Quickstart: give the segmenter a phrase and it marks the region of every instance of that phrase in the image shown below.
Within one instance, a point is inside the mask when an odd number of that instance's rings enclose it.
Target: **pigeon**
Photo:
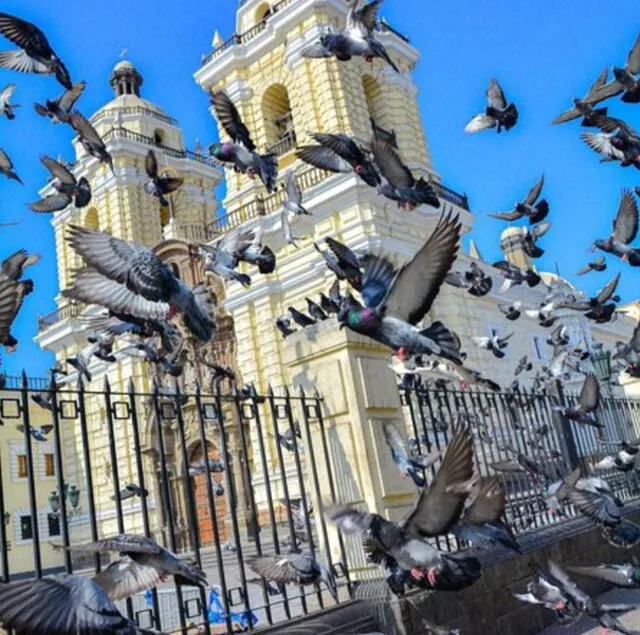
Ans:
[[[0,116],[4,115],[9,120],[15,119],[15,114],[14,109],[20,106],[19,104],[11,104],[10,101],[16,86],[13,84],[8,84],[0,93]]]
[[[298,423],[294,422],[295,423],[283,433],[278,435],[278,441],[282,446],[285,449],[290,452],[295,452],[300,450],[302,445],[300,441],[302,437],[300,427]]]
[[[17,174],[14,169],[13,164],[6,151],[0,148],[0,173],[9,179],[14,180],[22,184],[23,184],[22,180]]]
[[[623,122],[619,120],[614,121],[621,125],[610,132],[591,133],[587,132],[581,134],[581,138],[590,148],[604,157],[603,162],[619,161],[622,167],[633,166],[640,170],[640,138],[636,132]]]
[[[564,509],[564,504],[568,502],[571,493],[577,486],[582,478],[581,473],[579,466],[566,476],[548,484],[544,494],[544,503],[551,514],[559,513],[563,513]]]
[[[602,428],[603,424],[599,423],[594,415],[599,405],[600,399],[600,387],[595,374],[588,374],[585,379],[580,393],[576,407],[567,407],[555,406],[554,410],[558,411],[563,416],[572,421],[597,427]]]
[[[329,251],[322,251],[318,245],[314,243],[315,249],[323,258],[330,271],[335,274],[339,281],[343,280],[347,280],[356,290],[360,290],[362,286],[362,273],[359,259],[354,252],[345,245],[334,238],[328,237],[324,239]]]
[[[0,13],[0,34],[18,46],[18,50],[0,52],[0,67],[10,70],[26,73],[32,73],[55,76],[59,83],[67,89],[72,89],[72,82],[68,71],[61,59],[57,56],[51,47],[44,33],[35,25],[5,13]]]
[[[514,376],[517,376],[523,372],[527,372],[531,371],[533,367],[533,363],[529,360],[527,354],[519,360],[515,370],[514,371]]]
[[[640,449],[635,443],[623,442],[619,444],[613,444],[620,448],[616,454],[607,456],[593,465],[594,470],[614,469],[620,472],[630,472],[634,470]]]
[[[184,179],[180,177],[164,176],[160,176],[157,160],[155,153],[152,149],[149,150],[145,159],[145,170],[150,180],[144,186],[145,192],[157,198],[161,206],[168,207],[170,202],[164,196],[175,191],[183,185]]]
[[[513,102],[508,105],[503,91],[497,80],[491,78],[486,94],[488,104],[484,113],[476,115],[465,128],[465,132],[469,133],[473,133],[493,128],[497,128],[497,133],[501,133],[503,129],[508,131],[515,126],[518,120],[518,110]]]
[[[458,250],[461,227],[459,219],[450,212],[441,216],[432,234],[412,259],[396,273],[389,270],[386,259],[371,257],[367,260],[363,281],[362,296],[367,306],[360,308],[346,305],[344,301],[337,316],[341,328],[346,327],[391,347],[399,358],[422,353],[431,353],[462,364],[456,340],[448,329],[440,322],[435,322],[428,327],[420,329],[416,326],[428,312],[434,301],[445,278],[455,259]]]
[[[514,455],[515,459],[513,460],[491,463],[490,467],[495,471],[503,473],[525,473],[534,479],[545,480],[547,476],[545,468],[525,454],[515,449],[508,445],[503,445],[501,449],[510,454]]]
[[[541,281],[541,277],[532,269],[523,272],[519,267],[507,261],[498,261],[493,264],[494,268],[498,269],[505,279],[500,290],[503,293],[507,292],[512,286],[520,285],[526,282],[530,288],[536,287]]]
[[[284,339],[297,331],[291,328],[291,320],[285,316],[281,316],[276,319],[275,324],[278,329],[282,335]]]
[[[252,140],[248,129],[242,120],[236,107],[224,91],[218,91],[212,96],[211,101],[218,121],[226,133],[232,140],[213,144],[212,154],[217,160],[227,163],[231,163],[236,171],[246,175],[252,179],[258,176],[269,193],[275,192],[278,166],[276,156],[272,154],[261,155],[257,153],[255,144]]]
[[[313,133],[312,138],[320,145],[308,145],[299,147],[296,152],[296,156],[306,163],[323,170],[338,173],[349,173],[353,171],[366,183],[373,188],[381,184],[381,178],[375,165],[370,159],[367,151],[362,148],[353,138],[343,134],[335,134]]]
[[[236,382],[236,375],[232,368],[223,366],[207,360],[202,357],[199,361],[207,367],[211,372],[211,378],[215,385],[218,385],[222,380],[227,379],[232,382]]]
[[[76,132],[79,141],[85,151],[99,161],[107,164],[114,173],[113,159],[102,139],[93,126],[81,113],[74,111],[69,118],[69,123]]]
[[[317,321],[313,318],[308,316],[302,312],[297,310],[293,307],[288,307],[288,312],[294,322],[303,328],[314,325]]]
[[[490,337],[473,336],[471,339],[474,345],[482,349],[492,352],[496,358],[500,359],[505,357],[504,349],[507,348],[509,339],[513,336],[513,332],[501,338],[497,333],[493,332],[492,336]]]
[[[338,594],[334,575],[323,565],[317,561],[309,550],[301,553],[297,553],[269,555],[262,555],[247,559],[246,564],[256,573],[265,579],[278,584],[296,583],[302,585],[308,585],[312,584],[319,588],[320,582],[324,582],[334,600],[338,602]]]
[[[46,100],[44,105],[37,103],[33,105],[38,114],[51,120],[53,124],[64,123],[68,123],[70,116],[73,111],[75,104],[86,88],[86,82],[82,81],[75,84],[69,89],[64,92],[61,96],[54,100]]]
[[[566,325],[558,325],[551,333],[550,337],[546,339],[546,343],[554,348],[558,347],[562,347],[568,345],[570,341],[568,330]]]
[[[115,340],[114,336],[107,332],[100,332],[87,337],[88,344],[93,345],[92,355],[102,361],[109,363],[113,363],[117,360],[113,354],[113,347]]]
[[[40,407],[46,410],[52,411],[52,394],[49,390],[45,392],[39,392],[31,395],[31,400],[35,403]]]
[[[390,449],[394,461],[400,470],[401,478],[407,478],[409,475],[418,487],[423,487],[427,484],[420,472],[434,465],[440,456],[440,452],[435,452],[425,455],[413,454],[409,455],[405,446],[403,439],[394,423],[390,422],[383,423],[383,429],[385,440]]]
[[[566,594],[578,608],[590,617],[596,620],[604,629],[617,631],[625,635],[634,635],[634,633],[623,626],[615,615],[636,609],[638,605],[628,604],[601,604],[596,600],[592,598],[579,588],[571,578],[562,570],[558,564],[553,561],[549,561],[549,570],[552,576],[559,582],[562,592]]]
[[[456,525],[462,513],[468,492],[461,489],[452,492],[452,486],[463,486],[471,479],[473,472],[472,438],[469,429],[459,429],[454,435],[444,454],[443,460],[429,487],[423,489],[414,510],[400,523],[390,521],[375,513],[366,513],[349,506],[332,506],[325,509],[325,515],[345,533],[358,535],[369,540],[369,551],[373,550],[379,556],[378,563],[392,559],[402,568],[410,571],[416,579],[422,579],[426,568],[428,581],[434,585],[436,572],[442,558],[436,547],[427,542],[426,538],[446,534]]]
[[[622,68],[614,66],[612,70],[613,71],[614,79],[600,88],[595,95],[599,100],[603,100],[618,95],[622,94],[622,101],[628,103],[640,103],[640,33],[628,55],[626,65]]]
[[[337,278],[331,288],[328,296],[323,292],[320,293],[320,305],[324,312],[330,315],[338,313],[340,306],[341,298],[340,294],[339,281]]]
[[[19,250],[3,260],[0,267],[3,274],[12,280],[19,281],[24,274],[27,268],[36,264],[42,259],[39,253],[30,254],[24,249]]]
[[[150,635],[154,632],[141,629],[134,623],[120,613],[117,607],[98,583],[90,579],[74,575],[65,575],[57,577],[48,577],[16,581],[0,584],[0,622],[4,629],[27,633],[39,633],[43,635],[71,635],[75,633],[92,633],[96,635]]]
[[[44,442],[48,441],[48,436],[53,429],[53,425],[45,425],[37,427],[30,426],[29,431],[31,435],[35,440],[40,442]],[[16,425],[16,429],[22,433],[26,432],[25,431],[25,426],[21,424]]]
[[[638,362],[640,358],[640,320],[635,327],[629,342],[616,341],[615,346],[615,352],[610,359],[614,360],[621,359],[630,365]]]
[[[295,172],[291,171],[287,175],[285,183],[286,194],[286,198],[283,203],[283,207],[288,211],[296,215],[312,215],[302,204],[302,193],[295,176]]]
[[[33,292],[34,286],[32,280],[14,280],[3,273],[0,276],[0,343],[4,346],[7,353],[14,352],[18,345],[18,341],[11,333],[11,327],[21,308],[25,297]]]
[[[423,204],[438,208],[440,207],[440,201],[433,187],[423,178],[416,180],[409,169],[392,146],[381,140],[373,139],[371,143],[371,150],[381,174],[387,182],[378,186],[378,193],[396,202],[399,208],[407,211],[411,211]]]
[[[306,302],[309,315],[316,321],[323,321],[329,318],[328,316],[319,304],[307,297],[304,298]]]
[[[466,288],[468,293],[476,297],[483,297],[489,293],[494,285],[491,276],[487,275],[475,262],[470,262],[470,269],[464,272],[450,272],[445,278],[445,282],[453,286],[460,288]]]
[[[544,199],[538,201],[544,184],[544,175],[542,175],[535,185],[530,190],[524,202],[517,202],[511,212],[490,214],[489,217],[503,220],[512,221],[527,217],[530,224],[537,223],[545,219],[549,212],[549,203]]]
[[[222,473],[225,469],[225,463],[220,459],[208,459],[206,462],[203,460],[191,462],[188,470],[189,476],[193,477],[205,473],[207,470],[211,473]]]
[[[90,383],[92,380],[92,375],[89,369],[89,364],[92,356],[97,348],[96,344],[90,344],[81,350],[75,357],[67,358],[66,362],[75,368],[78,372],[80,378],[85,377]],[[112,361],[116,361],[115,356]]]
[[[297,250],[299,247],[296,241],[298,240],[299,236],[294,236],[292,231],[290,219],[290,213],[287,209],[283,209],[280,215],[280,220],[282,231],[282,236],[286,244],[294,246]]]
[[[115,494],[111,496],[111,500],[115,501],[118,500],[123,501],[135,497],[145,497],[148,495],[148,491],[146,489],[142,489],[138,484],[127,483],[120,491],[117,495]]]
[[[560,303],[554,302],[547,302],[544,303],[536,309],[529,309],[525,311],[528,317],[538,320],[538,325],[544,328],[549,328],[554,325],[558,317],[554,312],[561,307]]]
[[[358,8],[359,0],[350,0],[350,6],[345,28],[337,32],[331,31],[322,34],[317,41],[302,51],[302,56],[311,59],[336,57],[341,62],[349,61],[354,57],[363,57],[367,62],[371,62],[375,58],[380,58],[397,72],[400,72],[383,45],[373,35],[374,28],[377,21],[377,11],[381,0],[374,0],[365,5],[362,9]]]
[[[549,229],[551,225],[550,221],[545,221],[531,227],[532,228],[523,227],[523,241],[522,245],[523,249],[528,256],[532,258],[539,258],[544,254],[544,250],[539,247],[536,243],[538,239],[542,237]]]
[[[574,107],[565,111],[553,120],[551,124],[561,124],[582,117],[582,126],[589,127],[595,126],[598,118],[607,115],[607,108],[594,109],[593,106],[607,98],[596,94],[606,84],[608,73],[606,66],[589,89],[586,95],[582,99],[576,98],[573,99]]]
[[[580,566],[566,567],[570,572],[585,576],[590,578],[594,578],[605,581],[621,588],[640,588],[640,568],[633,563],[624,563],[622,564],[604,564],[592,567],[588,566]]]
[[[148,319],[170,319],[176,312],[181,311],[186,326],[197,338],[204,342],[211,341],[215,332],[215,324],[212,318],[211,299],[203,282],[192,290],[175,275],[171,268],[151,250],[134,242],[125,241],[100,232],[87,229],[74,225],[69,225],[69,241],[75,251],[86,260],[87,265],[78,272],[74,281],[62,294],[66,297],[90,304],[100,304],[112,311],[125,313]]]
[[[616,306],[614,300],[620,299],[615,294],[620,278],[620,272],[598,292],[596,296],[584,301],[578,301],[572,299],[558,303],[558,308],[566,308],[577,311],[583,311],[586,318],[596,321],[598,323],[605,323],[612,320]]]
[[[577,276],[581,276],[593,271],[601,272],[606,270],[607,266],[604,256],[598,258],[594,261],[588,263],[575,274]]]
[[[180,377],[184,369],[184,365],[176,361],[178,357],[178,352],[171,355],[162,354],[157,344],[157,340],[153,339],[148,341],[134,343],[117,351],[118,358],[122,358],[126,356],[134,357],[142,359],[147,362],[155,365],[164,372],[174,377]]]
[[[638,208],[636,199],[630,192],[625,190],[622,195],[620,203],[616,217],[613,223],[613,232],[607,239],[601,240],[596,240],[593,245],[596,248],[616,256],[633,266],[640,266],[640,247],[631,247],[630,245],[636,238],[638,231]]]
[[[31,210],[40,213],[47,213],[59,211],[64,209],[73,202],[76,208],[84,208],[90,203],[92,196],[91,187],[86,178],[82,177],[78,180],[64,165],[47,156],[42,156],[40,160],[54,178],[52,185],[57,192],[28,205]]]
[[[119,553],[120,559],[113,562],[105,569],[93,577],[93,582],[105,591],[111,600],[116,601],[131,597],[143,591],[157,586],[171,575],[178,586],[197,586],[203,588],[207,588],[207,577],[203,571],[181,559],[175,554],[160,546],[151,538],[134,534],[120,534],[92,542],[78,544],[67,547],[57,547],[78,554],[94,554],[114,552]]]
[[[518,301],[510,304],[498,304],[498,308],[504,315],[508,320],[513,321],[517,320],[521,316],[522,308],[522,302]]]

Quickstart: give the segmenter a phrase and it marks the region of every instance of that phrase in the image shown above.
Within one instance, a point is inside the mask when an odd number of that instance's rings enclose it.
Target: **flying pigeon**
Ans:
[[[448,533],[457,523],[463,511],[468,492],[461,488],[453,491],[453,486],[465,486],[473,476],[473,456],[471,435],[469,429],[459,429],[454,435],[446,450],[441,464],[434,478],[428,487],[423,489],[414,510],[400,523],[390,521],[375,513],[366,513],[352,507],[334,506],[325,509],[325,515],[345,533],[358,535],[371,541],[370,549],[382,556],[378,561],[393,559],[402,568],[410,571],[417,580],[423,578],[427,569],[427,578],[432,585],[435,581],[435,574],[442,558],[436,547],[426,542],[427,538]]]
[[[501,133],[503,129],[508,131],[515,126],[518,120],[518,110],[513,102],[508,105],[503,91],[497,80],[491,78],[486,94],[488,104],[484,113],[476,115],[465,128],[465,132],[469,133],[473,133],[493,128],[497,128],[497,132]]]
[[[594,261],[588,263],[575,274],[577,276],[581,276],[593,271],[601,272],[606,270],[607,266],[604,256],[598,258]]]
[[[411,477],[417,487],[423,487],[427,484],[419,471],[430,468],[437,461],[440,456],[440,452],[435,452],[425,455],[413,454],[409,455],[405,446],[404,440],[393,422],[387,422],[383,424],[383,429],[385,440],[390,449],[394,461],[400,470],[401,478]]]
[[[302,192],[297,182],[294,171],[289,171],[286,178],[285,184],[286,194],[287,196],[283,203],[284,208],[296,215],[312,215],[302,204]]]
[[[640,266],[640,247],[631,247],[630,245],[636,238],[638,231],[638,208],[636,199],[630,192],[625,190],[623,192],[616,217],[613,223],[613,232],[607,239],[594,241],[594,248],[610,253],[620,258],[632,266]]]
[[[635,443],[624,442],[617,444],[619,448],[618,452],[613,455],[606,456],[593,465],[594,470],[612,469],[621,472],[630,472],[635,469],[640,449]]]
[[[454,261],[458,250],[461,227],[457,216],[453,217],[450,212],[441,216],[431,236],[408,263],[397,272],[389,271],[388,260],[372,257],[367,260],[361,293],[366,306],[362,308],[347,306],[344,302],[337,316],[341,328],[346,327],[391,347],[400,358],[421,353],[430,353],[462,363],[456,341],[449,330],[441,322],[435,322],[426,328],[420,329],[416,326],[428,312],[434,301],[444,280]]]
[[[526,254],[532,258],[539,258],[544,254],[544,250],[537,245],[537,240],[541,238],[550,229],[551,224],[548,220],[528,228],[523,226],[523,242],[522,247]]]
[[[353,138],[343,134],[335,134],[313,133],[312,138],[320,145],[308,145],[299,147],[296,152],[296,156],[306,163],[321,169],[337,173],[349,173],[354,172],[366,183],[372,187],[377,187],[381,182],[381,178],[375,165],[369,157],[368,152],[361,147]]]
[[[530,288],[536,287],[541,281],[541,278],[532,268],[527,271],[523,271],[514,264],[507,261],[498,261],[493,264],[494,268],[498,269],[505,279],[499,290],[503,293],[507,292],[512,286],[524,284],[526,282]]]
[[[276,156],[272,154],[260,155],[256,150],[255,144],[252,140],[248,129],[242,120],[236,107],[224,91],[218,91],[211,97],[211,103],[215,111],[217,120],[231,140],[227,142],[220,142],[213,145],[212,155],[218,160],[227,163],[232,163],[236,171],[246,175],[252,179],[258,176],[266,188],[268,192],[275,192],[278,166]]]
[[[53,425],[45,425],[37,427],[30,426],[29,431],[31,435],[35,440],[40,442],[44,442],[48,441],[48,436],[53,429]],[[16,429],[22,433],[26,432],[25,431],[25,426],[21,424],[16,425]]]
[[[57,192],[28,205],[33,212],[46,213],[59,211],[64,209],[73,202],[76,208],[84,208],[90,203],[92,194],[90,185],[86,178],[82,176],[79,180],[62,164],[47,156],[42,156],[40,160],[53,177],[52,186]]]
[[[514,371],[514,375],[517,376],[523,372],[531,371],[533,367],[533,363],[528,359],[527,354],[519,360],[515,370]]]
[[[135,497],[145,497],[148,495],[148,491],[146,489],[142,489],[138,484],[127,483],[120,491],[117,495],[115,494],[111,496],[111,500],[118,500],[123,501]]]
[[[33,292],[34,286],[32,280],[14,280],[4,274],[0,274],[0,343],[4,346],[7,353],[14,352],[18,346],[18,341],[11,333],[11,327],[21,308],[25,297]]]
[[[73,111],[75,104],[86,88],[86,82],[82,81],[73,85],[71,89],[65,91],[61,96],[54,100],[46,100],[44,105],[37,103],[33,105],[38,114],[51,120],[53,124],[62,123],[68,123],[70,116]]]
[[[24,274],[27,268],[36,264],[42,259],[39,253],[30,254],[24,249],[20,249],[2,261],[0,268],[3,274],[12,280],[19,281]]]
[[[545,219],[549,212],[549,203],[544,199],[538,201],[544,184],[544,175],[542,175],[535,185],[531,189],[523,202],[517,202],[511,212],[490,214],[489,217],[503,220],[512,221],[527,217],[531,224],[540,222]]]
[[[627,365],[631,366],[638,363],[640,360],[640,320],[635,327],[632,336],[628,342],[617,341],[615,344],[615,352],[610,359],[614,360],[623,359]]]
[[[600,88],[595,95],[600,101],[617,95],[622,94],[622,101],[628,103],[640,103],[640,33],[635,42],[628,55],[625,66],[622,68],[614,66],[612,70],[613,71],[614,79]]]
[[[381,140],[373,139],[371,143],[371,150],[381,174],[387,182],[378,186],[378,192],[391,200],[396,201],[399,208],[410,211],[423,204],[438,208],[440,207],[440,201],[433,187],[423,178],[416,180],[409,169],[392,146]]]
[[[161,206],[168,207],[169,203],[164,195],[174,192],[183,185],[184,179],[180,177],[164,176],[160,176],[158,166],[157,159],[154,151],[150,148],[145,159],[145,170],[150,180],[144,186],[145,192],[157,198]]]
[[[302,52],[303,57],[312,59],[334,57],[343,62],[348,61],[355,57],[362,57],[370,63],[374,58],[381,58],[397,72],[400,72],[383,45],[373,35],[374,28],[377,21],[377,11],[381,1],[375,0],[365,5],[362,9],[358,9],[359,0],[352,0],[345,27],[339,31],[330,31],[322,34],[319,39]]]
[[[597,379],[594,374],[588,374],[585,379],[580,393],[576,407],[564,407],[557,406],[553,408],[558,411],[566,418],[579,423],[591,425],[597,427],[603,427],[603,424],[599,423],[594,415],[599,405],[600,397],[600,387]]]
[[[304,585],[312,584],[319,587],[320,582],[324,582],[336,603],[338,599],[336,583],[333,574],[323,565],[317,561],[309,551],[299,553],[255,556],[246,560],[247,565],[256,573],[267,580],[279,584],[294,583]]]
[[[225,469],[225,463],[220,459],[210,459],[205,462],[204,460],[197,461],[190,463],[188,472],[191,477],[203,474],[208,471],[211,473],[222,473]]]
[[[503,350],[507,348],[509,339],[513,336],[513,332],[501,338],[495,331],[491,337],[473,336],[471,339],[474,345],[482,349],[492,352],[495,357],[499,359],[504,358],[505,354]]]
[[[362,277],[361,264],[355,253],[345,245],[332,237],[326,237],[325,242],[330,251],[322,251],[318,245],[314,243],[315,248],[322,256],[326,264],[330,271],[335,274],[338,280],[347,280],[356,290],[360,290],[362,285]]]
[[[555,302],[545,302],[536,309],[527,309],[525,312],[527,316],[538,320],[538,325],[544,328],[549,328],[554,325],[559,316],[554,312],[562,307],[561,303]]]
[[[595,109],[592,107],[607,97],[597,95],[598,91],[606,84],[608,73],[606,66],[591,86],[583,99],[573,98],[574,107],[562,113],[551,122],[554,124],[560,124],[583,117],[581,125],[587,127],[595,127],[599,118],[607,115],[607,108]]]
[[[508,320],[513,321],[517,320],[521,316],[522,302],[518,301],[510,304],[498,304],[498,308],[504,315]]]
[[[482,297],[488,294],[491,290],[493,286],[493,281],[490,275],[486,274],[479,265],[471,261],[469,270],[462,272],[450,272],[445,278],[446,283],[459,288],[466,288],[468,293],[476,297]]]
[[[6,151],[0,148],[0,173],[9,179],[14,180],[22,184],[24,184],[15,171],[13,164]]]
[[[619,120],[612,120],[619,126],[609,132],[605,131],[597,133],[586,132],[581,134],[583,141],[593,150],[600,154],[604,157],[603,162],[619,161],[622,167],[626,167],[633,166],[640,170],[640,138],[636,132],[630,126]]]
[[[15,84],[8,84],[0,93],[0,116],[4,115],[9,120],[15,119],[15,114],[14,109],[19,107],[19,104],[11,104],[10,101],[15,89]]]
[[[102,139],[93,126],[81,113],[74,111],[69,118],[69,123],[75,131],[84,150],[99,161],[107,164],[114,173],[113,159]]]
[[[640,568],[632,563],[624,563],[622,564],[604,564],[597,566],[572,566],[566,568],[571,572],[591,578],[603,580],[621,588],[640,588]]]
[[[150,319],[170,319],[176,312],[181,311],[186,327],[203,342],[211,341],[215,331],[215,324],[212,318],[211,299],[205,286],[201,284],[191,289],[175,276],[171,268],[159,259],[153,251],[139,244],[122,240],[105,233],[69,225],[69,242],[77,253],[82,256],[88,265],[79,271],[72,285],[62,292],[66,297],[90,304],[100,304],[112,311]]]
[[[0,13],[0,34],[18,46],[19,50],[13,50],[0,52],[0,67],[18,72],[48,75],[55,75],[58,82],[68,89],[72,89],[72,82],[68,71],[61,59],[57,56],[51,47],[44,33],[35,25],[5,13]]]

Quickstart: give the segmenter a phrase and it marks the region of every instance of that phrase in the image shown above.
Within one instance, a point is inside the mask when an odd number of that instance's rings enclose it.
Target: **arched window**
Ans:
[[[395,133],[392,128],[388,115],[382,89],[378,81],[369,75],[363,76],[363,86],[369,117],[373,132],[373,136],[377,139],[384,141],[397,148],[397,142]]]
[[[285,86],[281,84],[274,84],[267,89],[264,94],[262,104],[263,115],[266,127],[267,151],[279,155],[286,153],[294,148],[296,139],[292,112],[288,92]]]
[[[161,129],[158,129],[154,130],[154,143],[157,145],[162,145],[164,144],[165,132]]]
[[[95,231],[99,230],[99,223],[98,212],[95,207],[90,207],[85,213],[83,223],[84,227]]]
[[[265,2],[258,6],[255,12],[255,19],[256,25],[263,21],[267,19],[272,13],[271,8],[269,4]]]

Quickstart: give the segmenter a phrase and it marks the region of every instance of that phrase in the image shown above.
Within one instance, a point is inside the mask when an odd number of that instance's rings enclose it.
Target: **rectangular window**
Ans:
[[[27,458],[25,454],[17,454],[17,472],[19,478],[27,478]]]
[[[21,515],[20,518],[20,534],[21,540],[29,540],[33,538],[33,533],[32,520],[30,515]]]
[[[48,537],[56,537],[61,535],[60,522],[60,518],[57,514],[49,513],[47,516],[48,532]]]
[[[50,453],[44,453],[44,473],[45,477],[51,477],[55,476],[54,454]]]

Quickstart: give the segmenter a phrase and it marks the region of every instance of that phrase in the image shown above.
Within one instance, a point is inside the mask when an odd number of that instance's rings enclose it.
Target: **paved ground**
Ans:
[[[588,618],[584,618],[570,627],[554,626],[541,631],[539,635],[602,635],[603,629],[593,620]],[[597,599],[603,602],[608,602],[636,604],[640,605],[640,590],[615,590],[605,593]],[[620,622],[631,631],[640,633],[640,609],[628,612],[620,617]]]

